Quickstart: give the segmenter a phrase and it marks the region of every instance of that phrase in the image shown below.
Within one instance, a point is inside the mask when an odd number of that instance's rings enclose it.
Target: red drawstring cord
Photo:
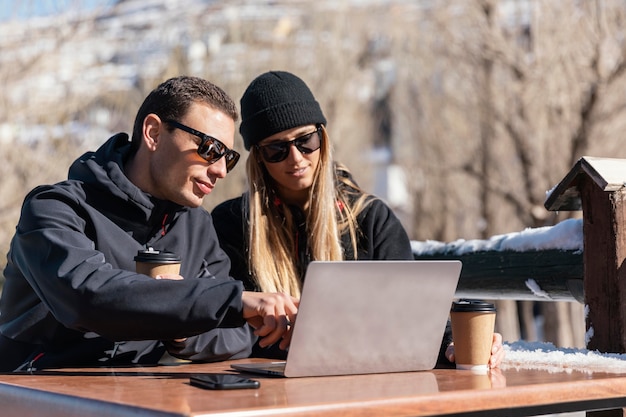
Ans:
[[[168,216],[168,214],[165,214],[163,220],[162,225],[162,229],[161,234],[163,237],[166,233],[166,223]]]

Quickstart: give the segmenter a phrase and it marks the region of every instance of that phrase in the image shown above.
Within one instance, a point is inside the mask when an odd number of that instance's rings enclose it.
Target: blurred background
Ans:
[[[223,87],[237,102],[251,79],[268,70],[290,70],[305,80],[323,106],[337,159],[349,167],[362,187],[386,200],[399,215],[412,240],[485,239],[493,235],[550,225],[580,213],[550,213],[542,206],[548,191],[557,184],[581,156],[626,158],[622,135],[626,124],[626,3],[613,0],[337,0],[76,0],[72,1],[14,0],[0,10],[0,153],[4,162],[0,165],[0,268],[4,269],[6,254],[25,194],[36,185],[65,179],[70,163],[87,150],[94,150],[116,131],[131,132],[136,110],[149,91],[169,77],[186,74],[204,77]],[[583,305],[576,303],[499,301],[498,329],[506,341],[543,339],[564,347],[584,347]],[[204,204],[209,210],[223,200],[239,195],[246,188],[243,164],[222,181]],[[523,318],[526,314],[543,321],[540,333]],[[238,135],[235,148],[246,158],[247,154]]]

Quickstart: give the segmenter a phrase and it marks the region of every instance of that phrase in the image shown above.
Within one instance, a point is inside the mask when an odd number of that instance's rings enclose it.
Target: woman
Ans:
[[[251,151],[246,164],[250,191],[240,197],[223,203],[213,211],[214,222],[223,247],[232,258],[232,276],[244,281],[246,288],[257,290],[272,288],[299,297],[303,277],[308,263],[314,260],[413,259],[409,239],[398,219],[384,202],[363,192],[354,181],[346,168],[333,162],[331,145],[325,128],[326,120],[317,101],[304,82],[294,75],[286,72],[268,72],[254,79],[241,99],[242,122],[240,129],[246,149]]]
[[[272,71],[258,76],[248,87],[241,99],[242,122],[240,128],[246,150],[250,151],[247,161],[247,171],[249,190],[240,197],[224,202],[214,209],[212,215],[221,245],[231,259],[231,275],[243,281],[248,290],[283,292],[299,298],[307,264],[313,260],[413,260],[409,238],[397,217],[383,201],[362,191],[355,182],[347,169],[333,160],[331,144],[325,128],[326,119],[318,103],[307,85],[298,77],[288,72]],[[254,354],[261,356],[284,356],[273,349],[265,351],[257,349]],[[451,341],[446,336],[445,347]]]

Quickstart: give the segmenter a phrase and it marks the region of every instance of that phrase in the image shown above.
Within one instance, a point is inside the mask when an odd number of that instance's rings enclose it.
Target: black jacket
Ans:
[[[96,151],[84,154],[70,167],[68,180],[57,184],[37,187],[27,195],[10,249],[4,274],[6,279],[0,300],[0,371],[33,368],[110,364],[155,364],[166,350],[178,357],[208,361],[249,356],[253,338],[242,317],[242,283],[229,277],[230,262],[227,256],[220,248],[209,213],[202,208],[188,208],[154,198],[138,189],[124,174],[123,165],[130,148],[127,134],[117,134]],[[185,280],[157,280],[135,273],[134,254],[147,247],[174,252],[182,257],[181,274]],[[185,343],[162,342],[189,336]]]
[[[372,197],[372,201],[360,214],[357,220],[359,225],[357,249],[357,260],[408,260],[413,259],[409,238],[400,222],[393,212],[382,200]],[[258,290],[248,270],[247,245],[247,227],[242,212],[243,197],[239,197],[220,204],[212,212],[213,222],[222,247],[231,259],[231,276],[243,281],[246,290]],[[304,278],[306,267],[311,260],[308,253],[307,233],[305,229],[304,216],[300,209],[292,206],[288,206],[283,208],[291,210],[295,219],[301,219],[297,230],[293,231],[299,247],[293,251],[297,253],[298,267],[301,278]],[[354,259],[353,250],[349,234],[345,233],[341,238],[345,254],[344,258],[348,260]]]
[[[370,204],[361,212],[357,219],[359,225],[357,251],[357,260],[409,260],[413,259],[410,241],[402,225],[391,209],[381,200],[372,196]],[[242,210],[243,198],[239,197],[227,201],[216,207],[212,212],[213,221],[222,247],[231,259],[231,275],[236,278],[242,280],[247,290],[259,290],[249,272],[247,253],[247,227]],[[308,264],[311,260],[308,254],[307,234],[304,222],[304,215],[299,208],[289,206],[282,208],[291,210],[295,219],[300,219],[297,230],[293,231],[298,247],[293,249],[297,254],[299,272],[303,279]],[[280,358],[285,357],[285,352],[278,349],[277,345],[264,349],[255,344],[253,356]],[[353,251],[349,234],[345,233],[341,238],[346,260],[354,259]],[[446,344],[449,338],[445,339]]]
[[[357,255],[357,260],[414,260],[409,239],[404,228],[393,212],[383,201],[372,196],[370,204],[361,212],[357,219],[359,225]],[[242,212],[243,197],[238,197],[219,204],[212,212],[213,222],[222,247],[231,259],[231,276],[243,281],[247,290],[259,290],[249,272],[247,253],[247,225]],[[300,219],[298,230],[294,230],[298,244],[297,255],[301,278],[303,278],[310,258],[308,254],[307,234],[304,223],[304,215],[299,208],[289,206],[282,208],[291,210],[295,219]],[[256,343],[251,356],[282,358],[286,357],[286,352],[279,349],[277,345],[262,349]],[[449,361],[445,357],[445,349],[452,340],[450,324],[448,321],[444,334],[438,360],[438,364],[449,365]],[[346,260],[354,259],[349,233],[345,233],[341,238]]]

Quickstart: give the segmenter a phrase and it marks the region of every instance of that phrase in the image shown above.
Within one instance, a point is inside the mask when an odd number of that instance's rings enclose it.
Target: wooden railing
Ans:
[[[431,260],[461,260],[463,265],[456,295],[465,298],[530,300],[539,301],[573,301],[584,302],[583,229],[582,219],[569,219],[553,226],[536,228],[492,237],[487,240],[459,240],[447,243],[434,241],[412,242],[414,259]]]
[[[582,248],[513,251],[509,250],[490,250],[458,251],[458,243],[442,244],[437,250],[423,251],[414,249],[414,258],[419,259],[460,259],[463,264],[457,295],[463,297],[499,299],[577,301],[585,304],[586,333],[592,336],[587,341],[587,349],[608,353],[626,353],[626,159],[582,157],[559,184],[550,191],[544,204],[548,211],[582,211]],[[607,417],[626,416],[625,408],[586,414]]]
[[[457,259],[462,261],[463,265],[456,294],[459,298],[474,298],[496,300],[505,299],[545,301],[573,301],[584,302],[583,263],[583,253],[578,250],[563,250],[555,249],[523,251],[480,251],[458,254],[448,248],[444,250],[427,253],[413,252],[416,260],[444,260]]]

